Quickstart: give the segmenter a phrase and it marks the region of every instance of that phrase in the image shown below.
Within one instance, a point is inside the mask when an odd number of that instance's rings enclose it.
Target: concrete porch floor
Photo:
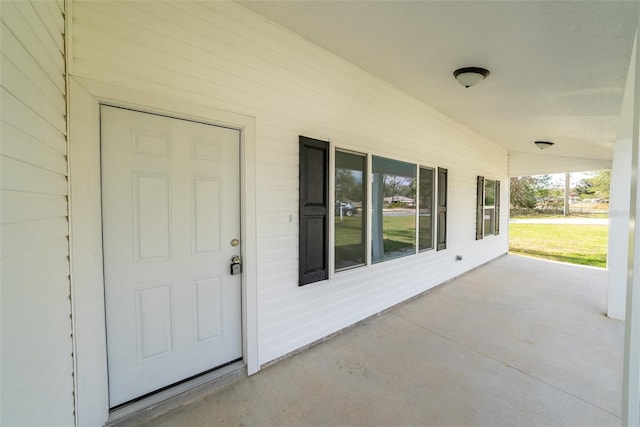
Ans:
[[[149,421],[143,425],[154,426],[507,426],[620,426],[624,323],[605,317],[607,297],[607,271],[509,255],[502,257],[391,311],[360,324],[321,344],[278,363],[204,398]]]

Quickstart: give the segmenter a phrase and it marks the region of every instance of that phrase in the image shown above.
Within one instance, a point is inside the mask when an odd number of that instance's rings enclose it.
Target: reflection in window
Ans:
[[[419,250],[421,251],[433,248],[433,217],[434,169],[424,168],[421,167],[419,177]]]
[[[366,260],[365,230],[365,211],[363,207],[366,193],[364,180],[366,165],[366,157],[362,155],[344,152],[335,150],[335,271],[365,264]]]
[[[372,156],[372,262],[375,263],[416,253],[416,165],[384,158]]]
[[[494,180],[485,179],[484,188],[484,235],[493,235],[495,227],[495,190],[496,186]]]

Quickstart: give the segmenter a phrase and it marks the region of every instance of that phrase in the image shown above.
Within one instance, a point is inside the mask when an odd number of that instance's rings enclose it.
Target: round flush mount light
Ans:
[[[543,150],[550,147],[554,145],[554,143],[549,141],[535,141],[534,143],[539,149]]]
[[[490,73],[487,69],[476,67],[466,67],[455,70],[453,74],[457,81],[464,87],[468,88],[478,83],[486,78]]]

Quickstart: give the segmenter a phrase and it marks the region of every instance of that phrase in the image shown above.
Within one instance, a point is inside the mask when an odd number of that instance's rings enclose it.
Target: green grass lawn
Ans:
[[[348,265],[364,263],[364,250],[365,246],[362,231],[362,216],[353,216],[351,217],[336,218],[335,223],[335,237],[336,267],[341,268]],[[383,216],[383,232],[385,259],[405,255],[408,253],[415,252],[415,216],[409,215],[405,216]]]
[[[388,240],[391,246],[401,247],[415,244],[415,216],[383,216],[383,225],[385,245]],[[335,221],[336,237],[336,246],[346,246],[361,243],[363,238],[361,229],[362,225],[362,216],[345,217],[341,219],[337,217]]]
[[[608,225],[538,224],[524,224],[510,223],[509,249],[512,253],[533,256],[552,260],[606,268]],[[335,240],[337,261],[343,260],[347,264],[351,263],[355,264],[364,262],[364,244],[361,226],[362,216],[354,216],[341,219],[336,218],[335,226],[336,232]],[[413,251],[415,246],[415,216],[385,216],[383,220],[385,252],[392,258],[406,251]]]
[[[549,218],[568,218],[561,214],[545,214],[535,213],[537,214],[525,215],[513,215],[509,218],[514,219],[526,219]],[[578,213],[572,212],[570,216],[580,218],[609,218],[609,213],[607,212]]]
[[[524,224],[510,223],[509,248],[511,253],[533,256],[552,260],[606,268],[608,229],[607,225],[537,224]]]

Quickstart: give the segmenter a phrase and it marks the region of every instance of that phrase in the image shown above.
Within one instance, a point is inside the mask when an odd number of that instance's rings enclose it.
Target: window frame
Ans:
[[[436,232],[436,217],[435,213],[437,200],[437,169],[434,167],[430,167],[419,164],[418,167],[416,197],[417,220],[416,229],[416,246],[418,253],[426,252],[435,249],[436,245],[435,241],[437,237]],[[420,249],[420,211],[422,207],[420,202],[421,198],[421,192],[422,188],[421,183],[421,174],[423,169],[426,170],[430,170],[432,175],[431,180],[431,195],[430,214],[431,232],[430,247],[422,249]]]
[[[446,215],[446,203],[448,199],[448,169],[437,166],[432,166],[400,159],[379,154],[373,151],[361,151],[336,145],[331,140],[330,155],[330,188],[331,206],[335,205],[336,200],[335,187],[336,153],[341,152],[363,156],[366,160],[366,168],[365,199],[363,203],[363,215],[365,223],[365,242],[366,258],[365,263],[343,268],[336,268],[335,251],[335,232],[336,216],[335,209],[331,209],[330,216],[330,259],[331,265],[329,279],[341,274],[361,268],[366,268],[373,265],[421,254],[446,249],[446,219],[445,223],[445,241],[439,245],[438,240],[439,236],[438,223],[439,179],[443,173],[445,177],[445,198],[444,215]],[[415,252],[405,256],[391,258],[374,263],[372,258],[373,226],[373,196],[372,192],[373,166],[373,156],[400,162],[407,163],[415,167],[416,191],[415,238]],[[420,249],[419,211],[420,169],[430,170],[433,174],[432,182],[431,219],[431,238],[432,244],[430,248]]]
[[[372,266],[373,207],[372,183],[373,177],[373,156],[393,162],[403,163],[411,169],[414,176],[406,176],[416,181],[405,185],[414,186],[413,190],[415,211],[413,224],[415,235],[413,242],[413,249],[404,255],[394,256],[380,260],[375,264],[420,254],[435,249],[439,251],[446,248],[446,214],[448,194],[448,170],[438,166],[431,166],[376,154],[370,151],[365,152],[348,148],[338,147],[330,140],[325,141],[299,135],[299,174],[299,243],[298,247],[299,257],[298,285],[302,286],[316,282],[331,281],[336,275],[360,268]],[[363,180],[365,198],[362,209],[365,250],[365,263],[336,269],[335,256],[335,226],[336,216],[335,212],[336,194],[335,190],[336,158],[337,151],[363,157],[364,161]],[[321,239],[315,239],[323,255],[322,269],[317,271],[308,271],[304,270],[307,261],[302,259],[305,251],[300,249],[307,246],[305,223],[309,209],[311,215],[325,218],[324,234]],[[303,147],[324,150],[322,157],[325,167],[321,185],[320,190],[324,201],[320,204],[314,201],[307,202],[306,186],[316,181],[306,182],[307,169],[306,160],[303,153]],[[423,170],[432,172],[431,192],[431,247],[420,249],[420,177]],[[444,193],[440,194],[442,185],[444,185]],[[445,236],[442,243],[440,240],[441,235]],[[444,219],[444,227],[439,226]],[[317,260],[312,262],[317,265]]]
[[[332,212],[330,216],[330,233],[331,235],[330,244],[331,273],[333,274],[368,266],[371,262],[370,255],[370,213],[368,207],[368,203],[370,188],[369,172],[370,166],[370,154],[332,146],[331,151],[330,173],[331,179],[330,185],[331,193],[331,200]],[[336,218],[335,205],[337,201],[335,176],[337,168],[336,156],[338,152],[364,157],[364,167],[362,179],[362,184],[364,188],[362,206],[362,218],[363,224],[364,262],[359,264],[340,268],[336,268]]]
[[[483,213],[483,237],[491,236],[495,235],[495,228],[496,206],[496,180],[488,179],[485,178],[484,183]],[[489,183],[492,183],[491,187],[493,191],[493,204],[487,205],[487,188]],[[489,220],[491,225],[487,231],[485,222],[487,219],[486,217],[489,210],[491,210],[493,215]]]
[[[476,240],[480,240],[490,236],[498,236],[500,232],[500,181],[496,179],[489,179],[482,176],[477,176],[476,212]],[[486,204],[486,186],[489,181],[493,182],[494,202],[491,206]],[[488,209],[493,209],[493,218],[492,225],[490,230],[486,230],[485,223],[485,214]]]
[[[374,261],[373,253],[374,241],[374,221],[373,217],[375,209],[373,205],[374,200],[373,191],[375,185],[374,180],[374,169],[373,165],[374,157],[379,158],[382,162],[386,161],[396,163],[398,167],[402,169],[406,165],[410,166],[412,170],[413,176],[406,176],[406,177],[417,181],[418,177],[418,164],[410,162],[372,154],[372,166],[370,171],[372,195],[370,200],[371,208],[371,220],[370,225],[371,233],[370,240],[372,248],[371,253],[371,264],[377,264],[399,258],[407,257],[418,253],[418,232],[417,227],[418,223],[417,216],[417,204],[414,198],[415,209],[413,225],[414,238],[413,239],[413,251],[398,251],[394,257],[391,251],[391,256],[387,257],[387,253],[384,247],[384,213],[381,212],[380,217],[382,234],[378,243],[382,245],[382,253],[376,261]],[[384,184],[383,182],[382,195],[382,205],[384,205],[385,194],[384,193]],[[384,175],[402,176],[404,175],[381,172]],[[416,199],[417,197],[417,182],[416,184]]]

